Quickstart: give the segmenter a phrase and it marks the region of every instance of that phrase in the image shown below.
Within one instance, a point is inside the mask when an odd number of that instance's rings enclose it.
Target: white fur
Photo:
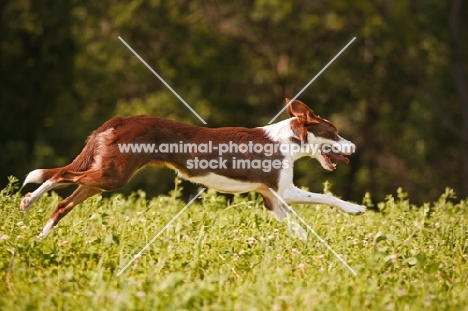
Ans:
[[[254,191],[262,185],[258,183],[252,183],[244,182],[233,179],[223,176],[212,173],[210,173],[204,176],[187,178],[190,181],[204,185],[220,192],[227,193],[241,193],[245,192]]]
[[[114,137],[114,128],[110,128],[105,131],[98,134],[97,137],[97,147],[95,153],[94,162],[92,166],[93,168],[97,168],[102,167],[102,156],[103,152],[102,150],[108,146],[110,144]]]
[[[261,127],[264,130],[268,137],[274,141],[281,143],[290,143],[290,138],[294,136],[293,132],[292,132],[290,123],[293,118],[290,118],[273,124]]]
[[[350,148],[349,152],[343,152],[346,150],[343,148],[341,153],[345,155],[350,155],[355,152],[356,148],[355,144],[354,144],[350,141],[349,141],[338,135],[339,139],[338,143],[342,145],[346,145]]]
[[[43,228],[39,236],[42,237],[46,237],[53,228],[55,226],[53,225],[54,221],[53,219],[49,219],[46,224]]]
[[[23,184],[23,186],[30,183],[42,183],[43,181],[43,176],[42,169],[38,169],[31,171],[27,176]]]
[[[37,188],[34,192],[26,194],[21,200],[20,209],[25,212],[29,210],[30,206],[34,203],[45,193],[49,191],[62,185],[64,184],[54,182],[49,180],[46,180],[41,186]]]

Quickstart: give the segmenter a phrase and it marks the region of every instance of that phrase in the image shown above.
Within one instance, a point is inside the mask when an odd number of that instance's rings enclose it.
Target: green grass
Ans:
[[[353,217],[324,206],[312,205],[294,205],[295,209],[358,274],[354,275],[344,266],[311,234],[306,243],[290,237],[286,228],[264,209],[260,198],[253,194],[236,197],[230,202],[216,193],[208,191],[185,212],[119,277],[116,273],[158,233],[186,203],[179,198],[181,189],[177,188],[168,195],[148,199],[142,191],[128,197],[115,193],[110,198],[92,197],[73,210],[45,240],[36,237],[60,198],[53,193],[40,199],[26,215],[19,211],[20,197],[13,182],[0,193],[1,214],[0,245],[0,309],[5,310],[368,310],[468,310],[468,267],[467,260],[468,202],[453,203],[453,194],[449,189],[435,202],[421,206],[411,206],[402,190],[378,204],[379,213],[370,211],[361,216]]]

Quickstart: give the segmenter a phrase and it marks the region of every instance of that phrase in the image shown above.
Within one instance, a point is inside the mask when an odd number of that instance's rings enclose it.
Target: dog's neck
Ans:
[[[294,117],[279,122],[274,124],[268,125],[261,127],[265,132],[269,138],[275,142],[282,144],[301,144],[301,141],[293,140],[292,138],[294,135],[292,127],[292,122],[295,118]],[[302,157],[311,155],[303,151],[295,152],[293,148],[289,148],[294,152],[283,153],[284,156],[290,158],[292,162]],[[306,142],[302,144],[307,144]]]

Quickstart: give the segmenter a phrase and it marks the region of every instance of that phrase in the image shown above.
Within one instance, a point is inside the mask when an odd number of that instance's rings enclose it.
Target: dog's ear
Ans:
[[[293,135],[293,140],[296,140],[304,142],[308,142],[308,133],[307,129],[300,119],[293,119],[290,124]]]
[[[320,123],[320,122],[313,111],[302,102],[297,100],[294,100],[287,108],[287,110],[288,114],[292,117],[296,117],[305,125],[317,124]],[[289,99],[286,98],[286,106],[289,102]]]

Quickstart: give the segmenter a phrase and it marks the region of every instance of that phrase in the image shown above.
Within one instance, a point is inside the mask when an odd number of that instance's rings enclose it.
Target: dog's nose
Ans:
[[[339,137],[339,141],[341,148],[341,153],[347,155],[353,154],[355,152],[356,148],[355,144],[350,141],[347,140],[340,136]]]
[[[342,144],[342,148],[343,154],[349,155],[354,153],[356,149],[356,147],[354,143],[348,141],[348,142],[343,145]]]

